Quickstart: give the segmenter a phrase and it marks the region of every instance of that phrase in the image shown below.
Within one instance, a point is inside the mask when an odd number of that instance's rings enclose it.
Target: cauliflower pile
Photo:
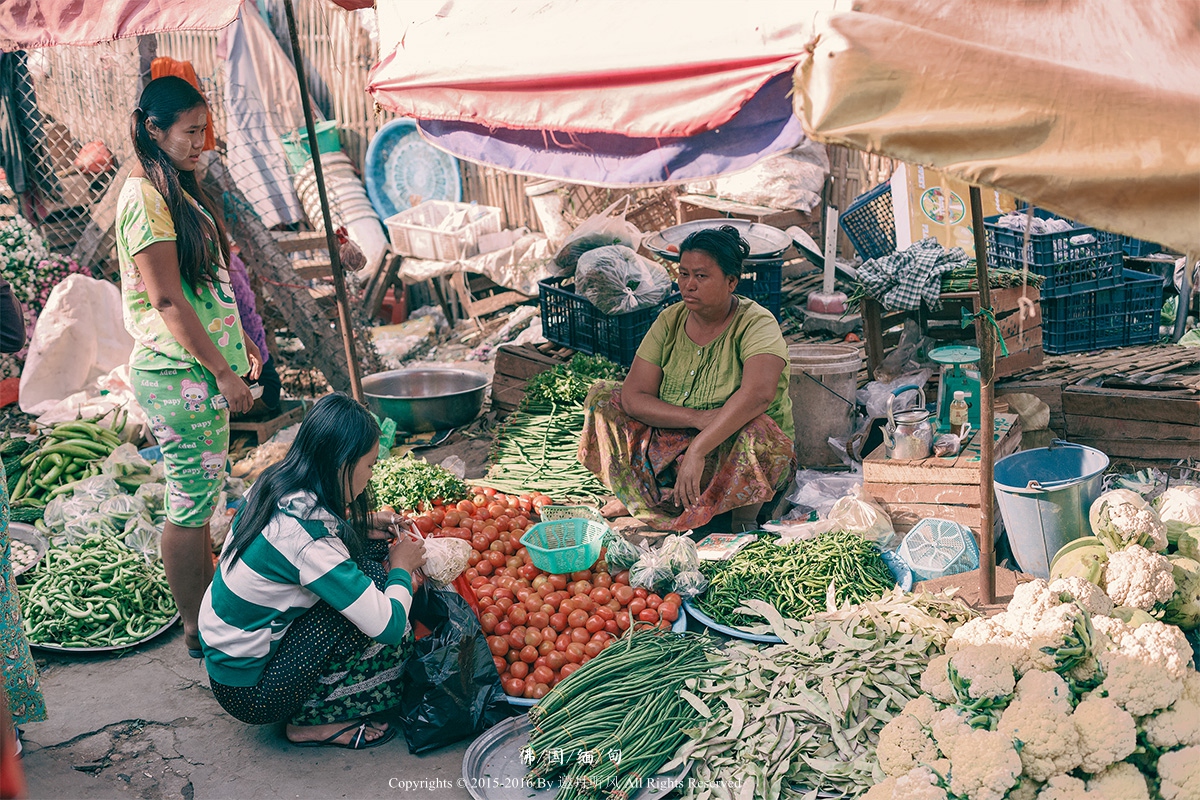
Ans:
[[[1051,579],[1070,578],[1087,580],[1103,590],[1118,608],[1116,615],[1127,620],[1142,612],[1188,631],[1200,628],[1200,526],[1192,524],[1200,511],[1200,487],[1180,486],[1169,489],[1158,498],[1158,510],[1133,490],[1117,489],[1104,493],[1092,504],[1089,514],[1093,535],[1070,542],[1057,553],[1051,565]]]
[[[1007,609],[996,617],[968,621],[948,641],[945,654],[931,660],[921,679],[922,693],[880,731],[876,757],[886,778],[864,795],[869,800],[1200,800],[1200,674],[1193,668],[1191,647],[1180,629],[1142,614],[1142,625],[1118,619],[1114,599],[1083,578],[1070,577],[1049,582],[1037,580],[1018,586]]]

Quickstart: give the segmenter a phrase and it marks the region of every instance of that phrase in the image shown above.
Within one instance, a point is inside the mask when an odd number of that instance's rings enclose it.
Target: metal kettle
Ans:
[[[930,420],[932,413],[925,408],[926,400],[923,388],[913,385],[906,385],[896,389],[888,399],[887,409],[888,421],[883,430],[883,436],[886,456],[890,459],[921,459],[928,458],[932,452],[934,428]],[[896,396],[905,391],[916,389],[920,395],[916,408],[893,413],[893,403]]]

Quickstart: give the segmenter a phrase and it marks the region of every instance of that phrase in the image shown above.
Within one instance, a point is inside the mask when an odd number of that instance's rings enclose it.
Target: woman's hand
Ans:
[[[379,511],[369,514],[369,523],[368,538],[380,540],[392,539],[396,534],[395,528],[402,529],[407,524],[404,515],[389,511]]]
[[[701,484],[705,465],[705,456],[695,454],[693,449],[689,448],[682,457],[677,473],[674,494],[675,503],[686,509],[691,507],[699,502],[703,489]]]
[[[215,376],[219,391],[227,400],[230,413],[246,413],[253,407],[254,399],[249,388],[242,378],[231,370],[227,369]]]
[[[425,556],[424,541],[410,534],[403,533],[389,546],[388,569],[400,568],[405,570],[411,575],[425,563]]]
[[[260,377],[263,363],[263,357],[256,344],[247,336],[244,339],[244,344],[247,354],[250,368],[248,374],[248,378],[253,381]]]

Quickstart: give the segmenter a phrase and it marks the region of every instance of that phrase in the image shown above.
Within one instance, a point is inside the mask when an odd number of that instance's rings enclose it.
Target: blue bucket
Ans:
[[[1091,534],[1088,513],[1091,505],[1102,491],[1102,474],[1109,464],[1108,456],[1093,448],[1055,440],[1050,447],[1033,449],[1015,453],[996,462],[994,469],[995,494],[1013,553],[1022,571],[1048,580],[1050,561],[1060,548],[1072,540]]]

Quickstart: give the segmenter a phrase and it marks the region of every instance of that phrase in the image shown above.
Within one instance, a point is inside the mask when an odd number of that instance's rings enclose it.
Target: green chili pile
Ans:
[[[534,730],[522,756],[530,766],[529,779],[537,785],[544,781],[562,779],[556,800],[619,800],[633,795],[666,763],[685,740],[684,728],[700,725],[702,701],[686,687],[697,687],[701,679],[712,675],[720,663],[710,658],[711,641],[702,637],[647,628],[630,631],[552,689],[528,714]]]
[[[160,561],[149,562],[143,555],[106,536],[91,536],[76,544],[50,549],[35,569],[26,574],[27,583],[18,585],[25,634],[31,643],[80,648],[129,645],[142,640],[168,623],[177,611]]]
[[[690,601],[701,611],[719,623],[740,628],[750,628],[762,624],[762,619],[736,611],[747,599],[754,599],[772,604],[783,616],[798,619],[826,609],[829,589],[832,583],[835,605],[861,602],[877,598],[896,584],[875,545],[856,533],[832,530],[807,541],[777,545],[770,537],[761,538],[727,561],[702,562],[701,570],[709,580],[709,587],[703,595]]]

